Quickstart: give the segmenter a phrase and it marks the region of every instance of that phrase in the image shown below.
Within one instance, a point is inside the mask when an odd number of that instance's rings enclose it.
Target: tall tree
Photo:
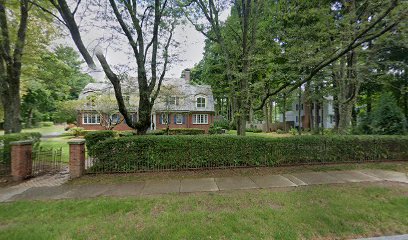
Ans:
[[[29,5],[28,0],[21,0],[17,3],[13,1],[6,4],[6,0],[0,0],[0,29],[1,33],[0,38],[0,90],[1,100],[4,111],[4,124],[5,134],[21,132],[21,121],[20,110],[21,106],[20,97],[20,81],[22,62],[22,57],[24,52],[24,48],[26,40],[26,34],[28,23],[28,19]],[[17,25],[17,32],[15,37],[11,28],[9,30],[10,23],[10,19],[19,19]],[[19,13],[11,9],[11,4],[19,4]],[[14,43],[13,42],[14,37],[16,39]]]
[[[177,23],[177,9],[174,1],[170,0],[157,0],[145,2],[122,0],[109,0],[107,6],[108,14],[112,13],[117,24],[120,30],[125,36],[132,51],[137,67],[137,77],[139,96],[138,120],[135,124],[131,120],[131,115],[126,106],[122,92],[120,75],[114,72],[104,55],[102,51],[97,51],[96,55],[106,75],[114,87],[115,95],[119,110],[130,127],[137,129],[138,134],[145,134],[150,126],[152,107],[160,91],[161,85],[167,70],[170,55],[169,49],[173,41],[173,33]],[[82,40],[76,20],[74,16],[78,8],[81,1],[77,1],[74,10],[71,10],[66,0],[50,0],[58,11],[62,18],[57,18],[70,30],[71,36],[89,66],[93,67],[92,61],[89,58],[89,53],[87,49],[83,47]],[[52,11],[48,10],[39,4],[37,6],[52,14]],[[94,4],[102,4],[95,1]]]

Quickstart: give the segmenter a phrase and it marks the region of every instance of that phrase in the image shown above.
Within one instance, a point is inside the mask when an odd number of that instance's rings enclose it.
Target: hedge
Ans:
[[[85,136],[85,142],[88,152],[88,154],[92,156],[94,147],[97,143],[110,138],[114,138],[117,134],[115,131],[109,130],[101,130],[103,131],[98,131],[88,132]]]
[[[0,163],[2,164],[6,164],[6,165],[10,164],[11,156],[11,149],[10,142],[26,140],[32,140],[33,142],[33,148],[35,149],[39,147],[40,142],[41,134],[37,132],[32,132],[28,133],[22,133],[8,134],[0,136],[0,152],[1,150],[0,159]]]
[[[319,136],[297,136],[285,138],[268,138],[213,135],[202,135],[200,136],[144,136],[110,139],[97,143],[94,147],[94,162],[91,171],[116,172],[141,171],[167,169],[184,169],[203,168],[249,166],[269,166],[323,163],[355,162],[389,160],[408,160],[408,137],[379,136],[333,136],[329,137]]]
[[[205,134],[205,130],[204,129],[194,128],[171,128],[169,129],[168,130],[168,134],[166,129],[157,130],[153,131],[150,132],[149,135],[196,135]]]

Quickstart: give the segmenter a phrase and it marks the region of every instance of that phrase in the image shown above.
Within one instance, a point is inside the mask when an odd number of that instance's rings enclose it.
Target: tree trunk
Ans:
[[[12,37],[11,38],[8,26],[7,13],[4,0],[0,0],[0,28],[1,32],[0,43],[0,64],[3,64],[0,68],[1,71],[0,76],[0,88],[1,100],[4,110],[4,129],[6,134],[13,133],[17,133],[21,131],[21,110],[20,87],[20,80],[22,63],[22,59],[26,38],[26,33],[28,22],[28,0],[20,0],[20,16],[17,34],[14,45],[11,41]]]
[[[20,112],[21,107],[20,92],[20,87],[19,80],[13,80],[14,84],[9,85],[9,90],[3,94],[2,99],[3,106],[4,112],[4,128],[5,134],[16,133],[20,133],[22,128]]]
[[[285,133],[287,132],[286,117],[286,94],[284,94],[283,97],[283,112],[282,110],[283,116],[284,131]]]

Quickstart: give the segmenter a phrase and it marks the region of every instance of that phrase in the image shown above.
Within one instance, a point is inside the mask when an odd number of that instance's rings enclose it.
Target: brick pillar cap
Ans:
[[[31,140],[24,140],[20,141],[16,141],[10,142],[10,145],[32,145],[33,143],[33,141]]]
[[[68,144],[71,145],[80,145],[85,144],[85,140],[83,139],[72,139],[68,141]]]

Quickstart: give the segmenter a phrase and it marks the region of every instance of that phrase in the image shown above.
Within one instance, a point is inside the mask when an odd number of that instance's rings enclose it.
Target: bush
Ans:
[[[117,133],[119,137],[123,137],[132,136],[136,135],[136,133],[132,131],[118,131]]]
[[[215,126],[210,126],[209,133],[210,134],[220,134],[224,133],[223,128]]]
[[[291,128],[289,131],[290,134],[293,135],[298,135],[298,130],[295,128]]]
[[[382,95],[379,101],[376,105],[376,107],[373,113],[373,132],[376,134],[388,135],[393,134],[405,134],[405,124],[406,124],[404,116],[402,110],[399,108],[395,99],[391,94],[387,93],[387,94]]]
[[[40,122],[40,127],[49,127],[54,125],[54,123],[52,122]]]
[[[258,133],[262,132],[262,130],[257,128],[246,128],[246,132],[249,132]]]
[[[141,171],[157,169],[185,169],[215,167],[260,166],[270,166],[319,163],[360,162],[368,160],[408,160],[408,137],[376,136],[298,136],[286,138],[272,138],[244,137],[225,135],[203,135],[201,136],[144,136],[110,139],[97,143],[94,148],[95,160],[92,171],[99,171],[119,172],[124,171]]]
[[[40,142],[41,134],[37,132],[32,132],[30,133],[21,133],[9,134],[1,136],[0,137],[0,150],[2,150],[2,154],[0,154],[0,163],[5,164],[10,164],[11,154],[11,147],[10,143],[16,141],[28,140],[32,140],[33,142],[33,149],[37,149],[39,146]]]
[[[93,151],[94,147],[97,143],[105,140],[110,138],[114,138],[115,137],[117,133],[115,131],[109,130],[105,130],[101,131],[97,131],[89,132],[85,135],[85,142],[88,152],[89,155],[93,156]]]
[[[168,129],[156,130],[155,131],[150,133],[150,135],[194,135],[205,134],[205,130],[204,129],[192,128],[172,128]]]
[[[69,133],[76,137],[81,136],[85,136],[86,134],[86,130],[85,132],[84,128],[80,127],[74,127],[69,129]]]
[[[217,128],[224,129],[225,129],[229,130],[230,128],[230,124],[228,120],[224,118],[222,118],[220,119],[214,120],[213,126]]]

